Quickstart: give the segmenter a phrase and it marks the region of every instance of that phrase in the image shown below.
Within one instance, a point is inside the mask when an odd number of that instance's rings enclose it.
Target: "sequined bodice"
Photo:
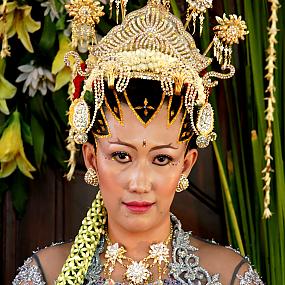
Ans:
[[[172,259],[169,265],[169,275],[167,279],[163,281],[163,285],[221,285],[220,277],[222,273],[210,274],[208,270],[201,265],[199,256],[198,255],[199,249],[191,244],[191,232],[185,232],[181,227],[181,223],[175,216],[171,214],[171,218],[173,226],[172,253],[171,259]],[[44,276],[44,268],[42,272],[40,261],[36,254],[32,258],[28,258],[22,267],[18,269],[19,273],[15,278],[12,284],[17,285],[27,284],[32,285],[46,285],[47,283]],[[242,258],[231,251],[236,256],[241,260],[240,264],[246,265],[243,271],[238,270],[242,267],[238,265],[232,274],[232,280],[222,285],[232,285],[234,284],[245,285],[264,285],[257,273],[250,265],[247,260]],[[102,237],[92,260],[91,264],[85,277],[84,285],[107,285],[106,281],[102,277],[103,265],[101,264],[100,255],[104,251],[105,245],[104,237]],[[157,281],[147,285],[162,285],[161,282]],[[127,285],[118,282],[111,285]],[[222,252],[223,248],[219,247]]]

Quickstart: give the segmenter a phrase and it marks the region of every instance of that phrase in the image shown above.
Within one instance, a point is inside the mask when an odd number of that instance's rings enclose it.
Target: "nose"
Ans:
[[[149,171],[146,165],[137,165],[137,167],[135,167],[132,169],[132,173],[130,174],[129,185],[129,191],[133,192],[142,193],[146,193],[150,191],[152,186],[150,175]]]

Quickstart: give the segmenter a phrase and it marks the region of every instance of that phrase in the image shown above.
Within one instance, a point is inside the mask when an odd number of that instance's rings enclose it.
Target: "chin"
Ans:
[[[152,229],[163,223],[163,215],[154,208],[155,209],[151,209],[148,213],[138,214],[128,213],[128,215],[124,217],[124,227],[130,231],[131,232],[136,232],[147,231]]]
[[[132,218],[127,221],[126,222],[123,226],[124,226],[126,230],[133,233],[137,232],[141,232],[148,231],[155,227],[155,224],[154,224],[152,219],[143,219],[142,217],[138,217],[136,218]]]
[[[154,210],[151,210],[146,213],[132,213],[128,212],[123,215],[121,225],[126,229],[131,232],[136,232],[145,231],[155,227],[155,225],[158,221],[158,216],[156,215]]]

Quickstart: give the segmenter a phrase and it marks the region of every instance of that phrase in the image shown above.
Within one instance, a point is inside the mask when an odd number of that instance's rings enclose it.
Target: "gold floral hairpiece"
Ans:
[[[231,64],[232,45],[239,42],[247,33],[245,22],[239,17],[235,15],[217,17],[218,25],[214,27],[214,39],[203,54],[197,49],[194,39],[185,29],[181,21],[169,12],[169,5],[168,1],[149,0],[146,6],[125,16],[126,2],[114,1],[118,10],[121,6],[123,22],[112,29],[98,44],[95,40],[95,25],[103,14],[102,9],[98,2],[90,0],[74,0],[66,7],[73,18],[73,42],[75,46],[82,41],[89,45],[89,57],[83,65],[79,55],[73,51],[66,54],[65,61],[67,65],[71,65],[70,58],[74,58],[76,74],[82,78],[83,87],[79,91],[80,96],[72,102],[69,114],[69,121],[71,128],[70,137],[77,143],[81,144],[87,141],[89,131],[93,128],[104,101],[108,97],[105,93],[105,81],[109,89],[119,93],[124,93],[129,84],[130,80],[135,78],[160,81],[162,93],[169,97],[176,96],[184,96],[183,104],[190,120],[191,129],[196,135],[196,143],[199,148],[203,148],[209,145],[209,142],[216,139],[216,135],[213,131],[214,123],[213,109],[208,101],[209,89],[216,85],[217,81],[212,81],[212,77],[227,79],[234,75],[235,70]],[[205,0],[199,2],[188,0],[189,10],[194,23],[198,15],[203,22],[202,14],[213,5],[211,0]],[[205,55],[214,47],[214,54],[221,66],[223,73],[213,71],[205,72],[213,60]],[[92,94],[91,105],[85,98]],[[131,101],[127,94],[126,101]],[[143,122],[141,116],[136,116]],[[83,13],[87,17],[82,19]],[[132,108],[135,112],[138,108]],[[85,34],[84,29],[89,32]],[[193,137],[190,131],[189,136]],[[92,114],[90,107],[92,104]],[[187,19],[189,22],[190,14]]]

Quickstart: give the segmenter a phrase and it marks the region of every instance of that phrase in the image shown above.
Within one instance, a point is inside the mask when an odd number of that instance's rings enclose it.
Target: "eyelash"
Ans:
[[[114,160],[120,163],[124,164],[132,161],[130,155],[126,152],[122,151],[118,151],[111,154],[112,160]],[[171,156],[164,154],[160,154],[156,156],[155,157],[153,161],[155,161],[155,159],[162,158],[166,158],[168,159],[167,163],[163,164],[155,163],[154,164],[159,166],[163,166],[167,165],[173,161],[173,158]],[[129,160],[127,161],[122,161],[119,159],[123,159],[122,160],[127,157],[129,157]],[[122,155],[125,157],[123,158],[119,158],[120,155]]]
[[[131,161],[130,155],[126,152],[122,151],[117,151],[111,154],[112,160],[114,160],[120,163],[126,163]],[[117,158],[121,155],[124,155],[129,157],[130,159],[129,161],[125,161],[125,162],[117,160],[119,159]]]
[[[154,157],[156,158],[154,160],[158,158],[167,158],[168,160],[169,161],[165,164],[160,164],[154,163],[157,165],[162,166],[167,165],[173,161],[173,158],[171,156],[164,154],[160,154]]]

